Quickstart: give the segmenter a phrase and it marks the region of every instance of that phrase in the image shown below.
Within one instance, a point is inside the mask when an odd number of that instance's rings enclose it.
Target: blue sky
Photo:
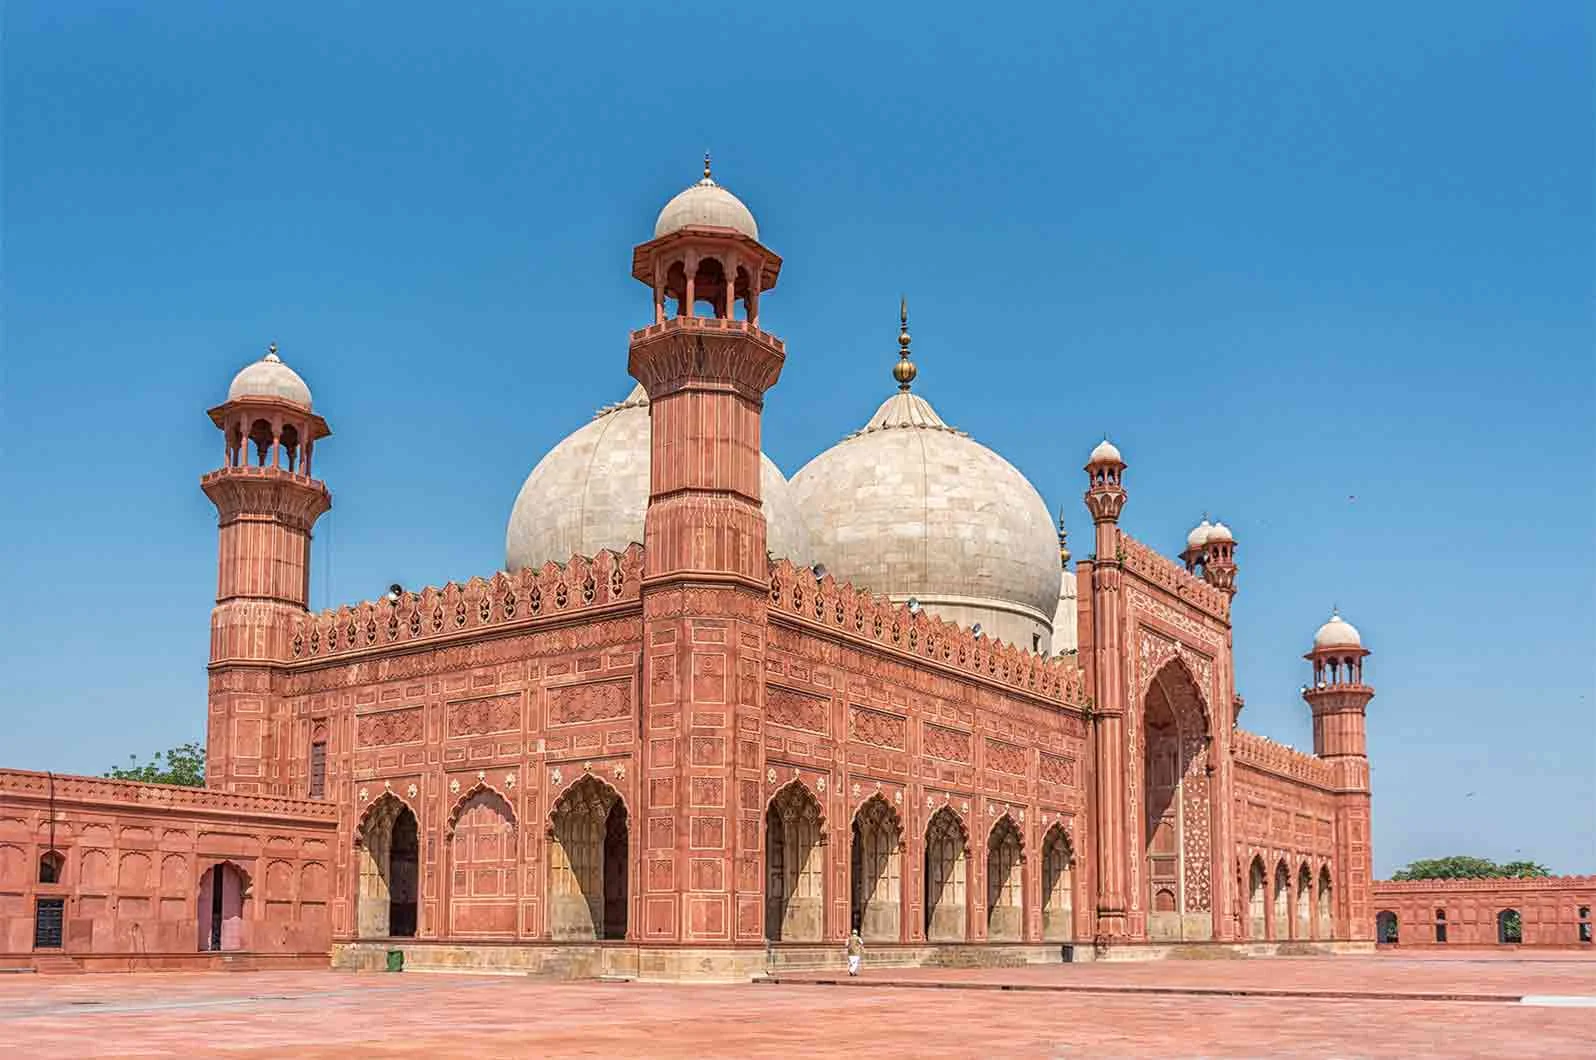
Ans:
[[[335,431],[315,458],[336,499],[315,543],[314,605],[372,598],[393,580],[416,586],[491,572],[502,560],[504,523],[522,479],[547,448],[626,390],[625,333],[649,316],[648,292],[629,278],[629,250],[712,149],[719,178],[747,201],[786,267],[762,315],[789,343],[788,369],[766,407],[766,449],[788,474],[855,427],[890,390],[898,294],[909,295],[921,394],[1027,474],[1089,552],[1081,462],[1106,430],[1128,457],[1126,529],[1171,554],[1205,509],[1232,525],[1240,541],[1234,642],[1247,727],[1302,748],[1311,745],[1301,652],[1335,603],[1369,644],[1377,870],[1447,853],[1534,857],[1561,871],[1596,871],[1596,369],[1593,365],[1592,17],[1586,4],[1014,4],[976,20],[967,5],[469,5],[158,5],[9,3],[4,23],[3,406],[7,678],[0,686],[0,763],[89,773],[202,734],[216,527],[197,478],[220,462],[221,439],[205,417],[235,371],[276,340]]]

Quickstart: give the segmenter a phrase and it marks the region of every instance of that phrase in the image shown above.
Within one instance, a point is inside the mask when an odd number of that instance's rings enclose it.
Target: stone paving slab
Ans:
[[[274,971],[251,973],[187,973],[57,978],[17,976],[0,979],[0,1055],[304,1057],[794,1057],[996,1057],[1443,1056],[1590,1057],[1596,1037],[1596,1008],[1402,1000],[1165,996],[1041,992],[839,989],[809,985],[661,985],[641,983],[559,983],[522,977]],[[1281,984],[1339,976],[1344,983],[1387,971],[1378,956],[1367,969],[1346,958],[1224,963],[1240,967],[1263,964]],[[1422,984],[1428,971],[1468,977],[1529,975],[1528,962],[1493,962],[1461,970],[1448,962],[1426,962],[1404,973]],[[1209,962],[1164,962],[1157,967],[1180,982],[1212,974]],[[1582,986],[1596,964],[1578,963],[1555,974]],[[1596,990],[1560,989],[1558,996],[1596,995]]]

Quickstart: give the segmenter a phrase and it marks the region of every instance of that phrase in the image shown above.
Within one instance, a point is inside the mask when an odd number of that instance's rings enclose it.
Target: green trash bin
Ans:
[[[404,954],[402,950],[388,950],[386,954],[386,971],[391,972],[402,972],[404,964]]]

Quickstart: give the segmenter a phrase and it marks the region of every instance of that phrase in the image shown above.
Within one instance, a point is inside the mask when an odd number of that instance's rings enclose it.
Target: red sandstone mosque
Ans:
[[[1317,630],[1307,655],[1315,753],[1300,753],[1240,729],[1229,612],[1237,589],[1236,537],[1205,519],[1171,560],[1121,528],[1131,482],[1121,452],[1105,439],[1083,467],[1093,553],[1074,566],[1039,492],[1008,462],[944,420],[918,392],[905,315],[893,388],[872,418],[788,479],[761,452],[761,412],[787,361],[761,310],[783,267],[742,201],[705,177],[668,202],[631,262],[651,305],[626,354],[635,390],[559,443],[529,474],[509,518],[504,572],[312,614],[307,610],[312,528],[332,500],[312,461],[329,432],[302,378],[273,353],[243,369],[210,415],[224,440],[224,461],[200,482],[219,513],[219,579],[211,624],[206,789],[0,770],[0,958],[146,968],[227,957],[373,967],[399,949],[407,965],[722,979],[835,960],[850,929],[861,930],[874,962],[1037,961],[1163,954],[1184,946],[1368,948],[1374,939],[1363,643],[1338,615]]]

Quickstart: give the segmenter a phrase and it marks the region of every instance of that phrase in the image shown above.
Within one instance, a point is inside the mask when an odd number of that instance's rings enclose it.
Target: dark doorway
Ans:
[[[63,945],[63,932],[64,898],[38,898],[36,904],[34,949],[60,949]]]
[[[416,935],[419,870],[419,850],[416,817],[406,808],[399,813],[393,823],[392,840],[390,851],[390,892],[389,935],[411,937]]]
[[[1385,944],[1396,944],[1399,940],[1398,918],[1393,911],[1380,911],[1376,916],[1377,942]]]
[[[211,951],[218,951],[222,949],[222,934],[225,882],[222,865],[218,864],[211,869],[212,880],[208,935],[209,941],[207,949]]]
[[[606,939],[625,939],[627,931],[629,898],[628,891],[628,824],[626,806],[618,798],[607,814],[602,862],[603,868],[603,914],[602,937]]]

